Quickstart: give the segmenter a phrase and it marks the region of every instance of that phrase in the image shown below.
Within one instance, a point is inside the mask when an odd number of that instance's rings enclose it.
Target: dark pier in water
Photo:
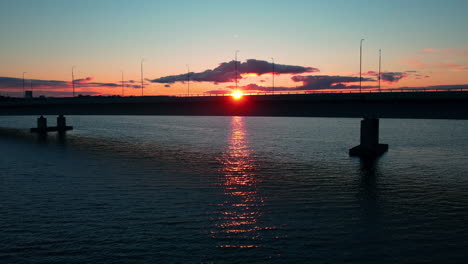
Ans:
[[[360,141],[360,145],[354,147],[349,150],[349,155],[353,156],[368,157],[374,157],[379,156],[388,151],[388,144],[379,144],[379,119],[373,118],[364,118],[361,122]]]
[[[59,115],[57,118],[57,126],[53,126],[51,127],[47,126],[47,119],[43,116],[41,115],[37,120],[37,127],[35,128],[31,128],[30,131],[34,133],[43,134],[47,134],[48,132],[52,132],[65,133],[66,131],[73,130],[73,126],[67,126],[66,123],[66,119],[63,115]]]

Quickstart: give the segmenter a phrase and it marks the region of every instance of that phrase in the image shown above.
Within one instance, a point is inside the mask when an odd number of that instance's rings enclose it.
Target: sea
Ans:
[[[51,132],[47,137],[40,137],[27,131],[36,125],[36,116],[0,116],[0,263],[97,263],[101,264],[114,263],[468,263],[468,121],[448,120],[380,119],[380,142],[389,144],[389,151],[379,158],[371,160],[348,156],[348,150],[359,144],[360,118],[342,118],[171,116],[67,116],[67,123],[75,128],[62,137]],[[49,125],[55,125],[55,116],[47,116]]]

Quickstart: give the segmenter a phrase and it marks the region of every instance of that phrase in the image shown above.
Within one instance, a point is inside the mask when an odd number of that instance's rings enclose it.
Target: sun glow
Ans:
[[[256,77],[260,75],[256,73],[242,73],[240,74],[242,78],[247,77]]]
[[[231,94],[234,99],[237,100],[241,99],[243,95],[243,93],[241,91],[237,90],[235,91]]]

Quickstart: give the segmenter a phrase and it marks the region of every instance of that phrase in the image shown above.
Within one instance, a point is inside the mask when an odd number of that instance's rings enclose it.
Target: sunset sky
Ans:
[[[77,94],[121,95],[121,73],[123,71],[126,84],[125,95],[140,95],[140,62],[144,58],[145,95],[171,95],[187,93],[187,64],[190,69],[190,93],[199,93],[232,91],[235,84],[234,57],[238,49],[240,89],[256,91],[270,90],[272,85],[272,57],[275,62],[275,85],[277,90],[320,90],[356,88],[359,84],[359,44],[363,37],[363,87],[377,89],[379,49],[382,49],[382,88],[445,86],[468,87],[468,1],[464,0],[401,0],[385,1],[343,0],[317,1],[308,0],[272,1],[173,0],[169,1],[147,0],[1,0],[0,5],[0,95],[18,96],[23,90],[22,76],[24,71],[28,90],[31,78],[35,95],[71,96],[71,70],[73,66],[77,85]]]

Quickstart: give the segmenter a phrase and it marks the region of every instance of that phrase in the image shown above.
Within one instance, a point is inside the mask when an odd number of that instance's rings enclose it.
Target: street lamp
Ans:
[[[190,69],[189,65],[185,65],[187,66],[187,96],[190,96]]]
[[[141,62],[141,87],[142,91],[141,91],[142,93],[142,97],[143,95],[144,88],[143,75],[143,64],[144,60],[142,57]]]
[[[272,60],[272,89],[274,95],[275,89],[275,62],[273,57],[271,58]]]
[[[378,80],[379,92],[381,92],[381,49],[379,49],[379,73]]]
[[[72,66],[72,94],[74,98],[75,96],[75,88],[74,73],[74,68],[77,66]]]
[[[122,93],[122,97],[124,97],[124,73],[125,72],[121,71],[121,85]]]
[[[360,86],[359,90],[361,94],[362,88],[362,44],[364,40],[365,39],[361,39],[360,44],[360,76],[359,80]]]
[[[237,80],[238,74],[237,58],[237,55],[239,51],[240,50],[236,50],[235,53],[235,80],[236,92],[238,88],[238,78]]]
[[[22,73],[23,81],[23,95],[25,91],[25,74],[28,72],[24,72]]]

